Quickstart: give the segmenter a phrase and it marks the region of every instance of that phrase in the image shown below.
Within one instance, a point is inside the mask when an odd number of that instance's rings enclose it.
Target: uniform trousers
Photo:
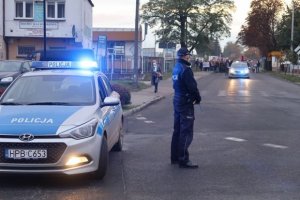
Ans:
[[[181,106],[176,106],[174,102],[174,128],[171,145],[171,161],[179,161],[180,164],[184,164],[188,162],[189,160],[189,154],[188,149],[193,139],[193,129],[195,116],[194,115],[194,107],[192,104]]]

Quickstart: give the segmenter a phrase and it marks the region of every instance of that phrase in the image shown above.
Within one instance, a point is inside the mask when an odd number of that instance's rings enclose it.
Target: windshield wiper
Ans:
[[[25,105],[72,105],[70,103],[62,102],[35,102],[33,103],[29,103]]]
[[[1,102],[0,105],[24,105],[24,104],[12,102]]]

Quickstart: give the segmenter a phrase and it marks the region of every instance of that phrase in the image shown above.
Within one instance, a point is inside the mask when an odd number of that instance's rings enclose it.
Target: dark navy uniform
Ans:
[[[199,104],[201,100],[201,96],[197,87],[197,83],[195,79],[189,62],[184,59],[179,58],[177,61],[173,70],[173,75],[172,77],[173,81],[174,97],[173,101],[174,109],[174,130],[172,138],[171,149],[171,163],[179,163],[179,166],[199,166],[195,165],[186,165],[190,162],[188,148],[193,140],[193,136],[194,114],[194,104]]]

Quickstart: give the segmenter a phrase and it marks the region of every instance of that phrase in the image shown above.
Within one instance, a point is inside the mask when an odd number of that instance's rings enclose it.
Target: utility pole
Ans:
[[[139,29],[138,31],[139,27],[139,0],[136,0],[136,6],[135,23],[135,35],[134,52],[134,81],[136,86],[138,86],[138,57],[139,59],[138,54],[139,56],[138,50],[139,34]]]
[[[290,47],[291,51],[293,51],[293,47],[294,35],[294,0],[292,0],[292,17],[291,22],[292,20],[291,25],[291,46]]]
[[[43,52],[44,56],[43,56],[45,60],[47,58],[46,51],[46,0],[44,0],[43,3],[43,22],[44,34],[43,39],[44,47]]]

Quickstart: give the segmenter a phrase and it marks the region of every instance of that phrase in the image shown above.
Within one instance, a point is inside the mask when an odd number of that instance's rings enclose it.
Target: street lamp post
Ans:
[[[138,86],[138,46],[139,34],[138,30],[139,22],[139,0],[136,0],[136,5],[135,22],[135,35],[134,52],[134,81],[136,86]]]
[[[44,54],[44,58],[48,57],[46,55],[46,0],[44,0],[43,3],[43,25],[44,31],[43,29],[44,33],[43,38],[44,48],[43,50]]]
[[[291,27],[291,46],[290,47],[291,51],[293,51],[293,47],[294,33],[294,1],[292,0],[292,12]]]

